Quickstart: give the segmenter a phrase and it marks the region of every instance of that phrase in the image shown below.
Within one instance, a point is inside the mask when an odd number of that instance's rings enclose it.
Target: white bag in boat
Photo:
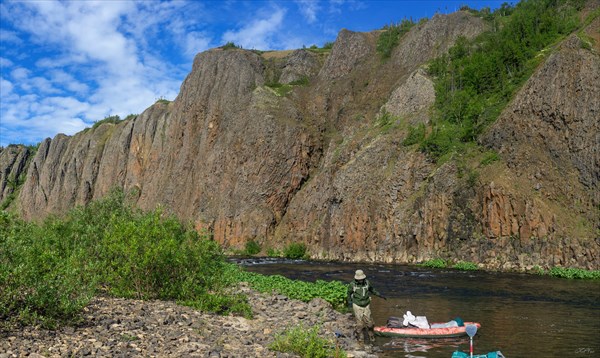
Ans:
[[[404,319],[403,324],[405,326],[412,326],[426,329],[430,328],[429,324],[426,317],[424,316],[415,316],[409,311],[408,311],[403,315]]]

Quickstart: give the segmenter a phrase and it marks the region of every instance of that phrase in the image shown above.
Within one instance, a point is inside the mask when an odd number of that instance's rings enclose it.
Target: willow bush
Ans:
[[[228,293],[227,287],[236,282],[225,279],[223,273],[228,267],[221,249],[215,242],[199,236],[196,231],[159,209],[149,212],[143,212],[128,205],[123,191],[115,191],[103,199],[92,203],[86,207],[75,208],[63,217],[51,217],[39,224],[25,222],[6,212],[0,213],[0,320],[14,323],[41,324],[50,328],[61,322],[70,322],[77,319],[81,310],[99,290],[115,296],[148,299],[174,300],[208,311],[249,315],[250,311],[244,296]]]

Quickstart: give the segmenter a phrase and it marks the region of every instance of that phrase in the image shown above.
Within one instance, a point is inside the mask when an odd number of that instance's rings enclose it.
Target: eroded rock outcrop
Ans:
[[[28,161],[32,156],[31,150],[27,147],[20,145],[10,145],[5,148],[0,148],[0,205],[7,206],[13,201],[16,196],[19,185],[24,182],[28,163]]]

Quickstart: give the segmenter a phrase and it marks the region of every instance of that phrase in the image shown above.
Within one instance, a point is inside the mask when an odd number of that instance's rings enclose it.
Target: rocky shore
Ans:
[[[315,299],[307,303],[290,299],[286,296],[260,293],[242,285],[239,289],[247,294],[254,314],[254,319],[205,313],[168,301],[146,301],[127,299],[100,297],[95,298],[83,313],[84,322],[76,327],[62,327],[56,330],[48,330],[32,327],[26,327],[17,331],[0,332],[0,358],[19,357],[165,357],[296,357],[292,354],[271,351],[268,347],[278,334],[289,328],[302,324],[305,328],[321,325],[322,337],[327,337],[347,352],[349,357],[377,357],[375,353],[370,353],[352,337],[353,321],[351,314],[342,314],[332,309],[330,304],[321,299]]]

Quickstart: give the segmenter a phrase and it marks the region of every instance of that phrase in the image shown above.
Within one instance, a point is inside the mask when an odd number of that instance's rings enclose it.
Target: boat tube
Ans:
[[[467,335],[466,330],[466,325],[474,325],[479,328],[481,327],[480,323],[474,322],[464,322],[463,326],[454,327],[432,328],[401,327],[376,326],[374,329],[375,334],[379,336],[390,337],[401,337],[424,338],[442,338],[457,337]],[[431,326],[440,325],[444,325],[444,323],[432,323]]]

